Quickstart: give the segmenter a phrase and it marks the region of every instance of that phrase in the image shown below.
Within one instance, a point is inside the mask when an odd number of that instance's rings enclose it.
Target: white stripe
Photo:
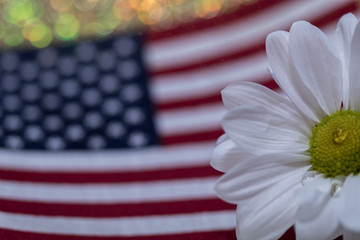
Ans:
[[[15,214],[0,212],[0,227],[16,230],[42,233],[80,235],[89,236],[97,235],[102,236],[148,236],[152,235],[184,233],[235,229],[235,215],[234,211],[219,211],[215,212],[209,212],[186,214],[155,216],[116,218],[74,218],[35,216],[20,214]]]
[[[269,78],[268,63],[264,52],[246,58],[242,58],[238,60],[229,62],[219,62],[219,64],[214,67],[192,71],[158,76],[154,76],[151,80],[150,90],[153,99],[158,103],[164,103],[193,98],[200,98],[209,94],[219,93],[225,86],[233,82],[240,81],[251,81]]]
[[[267,34],[274,31],[288,28],[289,23],[299,20],[309,20],[314,19],[346,4],[354,0],[313,0],[311,1],[288,1],[275,7],[265,10],[259,13],[224,26],[208,29],[177,38],[151,42],[147,48],[145,55],[147,64],[154,70],[167,68],[197,62],[205,58],[220,56],[232,52],[236,49],[246,49],[255,42],[265,38]]]
[[[169,136],[173,135],[182,134],[195,133],[208,130],[221,129],[221,121],[223,117],[227,111],[222,103],[217,103],[213,104],[202,105],[197,107],[192,107],[176,110],[167,111],[161,112],[157,115],[155,121],[160,135],[165,136]]]
[[[194,178],[183,180],[154,181],[138,183],[116,184],[57,184],[35,183],[8,181],[0,181],[1,190],[0,193],[0,198],[19,200],[24,200],[40,202],[67,203],[65,202],[76,203],[116,203],[152,202],[174,200],[196,199],[216,196],[214,187],[217,177],[210,177],[206,178]]]
[[[185,144],[177,146],[165,147],[150,147],[142,149],[110,151],[97,151],[93,152],[85,151],[71,151],[54,153],[45,151],[30,151],[14,152],[4,150],[0,151],[0,167],[4,168],[37,171],[63,171],[68,172],[91,171],[97,172],[106,171],[133,171],[166,169],[187,166],[191,166],[208,165],[212,151],[215,146],[215,141],[194,144]]]

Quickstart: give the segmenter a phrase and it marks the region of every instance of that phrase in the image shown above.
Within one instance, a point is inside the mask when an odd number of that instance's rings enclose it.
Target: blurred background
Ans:
[[[48,46],[53,43],[60,44],[64,42],[106,37],[112,35],[144,30],[162,31],[170,29],[182,24],[191,22],[200,19],[209,19],[228,12],[232,12],[244,5],[252,4],[256,0],[198,0],[194,1],[180,0],[128,0],[52,0],[48,1],[32,0],[13,0],[15,1],[2,0],[0,4],[2,11],[2,17],[0,21],[0,37],[4,48],[17,46],[22,47],[32,46],[38,48],[43,48]]]
[[[289,30],[292,21],[307,20],[331,35],[340,17],[349,12],[357,14],[358,2],[354,0],[314,0],[310,1],[266,0],[11,0],[0,0],[0,239],[54,240],[109,239],[167,239],[235,239],[235,206],[219,200],[213,186],[221,174],[210,167],[209,162],[218,137],[222,135],[221,120],[227,110],[222,105],[220,91],[229,84],[240,81],[257,82],[275,91],[280,91],[269,73],[264,44],[267,34],[277,30]],[[293,239],[294,235],[291,229],[281,239]]]

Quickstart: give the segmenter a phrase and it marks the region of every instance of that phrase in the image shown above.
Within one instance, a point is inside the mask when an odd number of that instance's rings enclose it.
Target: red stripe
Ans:
[[[0,239],[5,240],[232,240],[236,239],[235,232],[234,230],[216,231],[190,233],[166,235],[144,236],[124,237],[116,236],[112,237],[100,236],[85,236],[67,235],[47,234],[33,233],[29,232],[19,231],[4,229],[0,229]]]
[[[216,129],[212,130],[209,130],[209,131],[193,133],[185,134],[179,134],[172,136],[162,136],[161,141],[162,145],[171,145],[187,143],[191,143],[207,141],[214,140],[214,141],[224,133],[222,129]]]
[[[262,82],[260,82],[258,83],[270,89],[275,90],[279,89],[279,87],[275,81],[271,78],[272,79],[268,79]]]
[[[239,20],[260,12],[265,10],[269,7],[276,7],[276,4],[279,4],[283,2],[288,2],[285,0],[259,0],[255,3],[247,6],[241,5],[238,10],[232,13],[224,14],[214,18],[208,19],[200,19],[187,23],[182,24],[170,30],[159,32],[152,31],[148,32],[146,37],[148,41],[161,40],[168,38],[178,37],[180,35],[190,34],[208,28],[212,28],[216,26],[224,25],[235,20]]]
[[[183,214],[187,213],[206,212],[226,210],[235,210],[236,206],[231,204],[226,203],[219,199],[205,199],[181,201],[158,202],[150,203],[108,204],[88,204],[80,203],[82,204],[46,203],[42,203],[1,199],[0,200],[0,211],[15,213],[50,216],[82,217],[100,218],[105,217],[107,218],[112,217],[128,217],[156,215]]]
[[[295,231],[293,226],[292,228],[288,229],[284,234],[279,240],[294,240],[296,239],[295,235]],[[333,240],[341,240],[343,239],[341,235],[340,237],[339,237]]]
[[[221,89],[219,89],[216,94],[210,94],[207,96],[199,98],[192,98],[179,101],[175,102],[170,102],[160,103],[156,105],[156,109],[162,111],[162,110],[166,110],[177,109],[187,107],[192,107],[203,104],[216,103],[221,102],[222,100],[221,95],[220,93]]]
[[[167,110],[183,108],[188,107],[193,107],[198,105],[214,103],[221,103],[222,101],[220,91],[226,86],[222,86],[215,94],[209,94],[209,95],[198,98],[195,95],[194,98],[188,98],[180,101],[160,103],[156,105],[156,109],[160,111]],[[254,81],[269,88],[273,90],[276,90],[280,88],[272,78],[266,80],[261,82],[259,81]]]
[[[294,240],[296,239],[295,234],[294,228],[293,227],[289,229],[288,229],[279,240]]]
[[[268,33],[264,33],[264,37],[259,39],[258,41],[252,43],[252,45],[245,49],[234,49],[232,53],[207,59],[202,59],[197,62],[193,62],[190,64],[168,68],[169,69],[156,69],[152,70],[151,75],[157,75],[173,73],[181,72],[186,71],[194,71],[205,68],[214,66],[228,61],[232,61],[264,51],[265,48],[264,41],[265,38]],[[322,27],[332,22],[338,21],[338,17],[339,18],[346,13],[356,11],[357,7],[355,2],[348,4],[341,8],[333,11],[325,15],[315,19],[310,22],[318,27]],[[288,30],[290,27],[290,25],[284,29]],[[239,48],[242,46],[239,44]]]
[[[114,171],[110,172],[58,172],[54,171],[38,172],[24,171],[5,169],[0,169],[0,179],[5,180],[32,182],[57,183],[62,184],[74,183],[78,184],[101,183],[114,183],[137,182],[142,182],[173,179],[187,179],[193,177],[200,177],[217,176],[221,174],[209,166],[193,166],[189,167],[181,167],[174,169],[157,170],[153,171],[119,172]]]

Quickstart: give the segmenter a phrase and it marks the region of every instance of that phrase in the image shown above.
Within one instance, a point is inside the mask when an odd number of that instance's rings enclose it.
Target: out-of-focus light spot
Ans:
[[[57,38],[61,40],[71,40],[77,37],[79,33],[79,21],[71,14],[60,14],[55,24],[55,33]]]
[[[48,46],[51,42],[53,37],[52,34],[51,30],[45,25],[44,24],[41,24],[37,25],[30,31],[29,36],[29,40],[33,46],[37,47],[38,48],[42,48]]]
[[[97,1],[80,0],[78,0],[74,1],[74,3],[75,7],[81,11],[87,11],[91,10],[97,5]]]
[[[45,25],[41,22],[35,22],[27,24],[23,27],[22,32],[23,37],[29,41],[36,41],[40,39],[42,37],[40,36],[35,34],[31,34],[34,28],[40,25]]]
[[[135,9],[137,9],[139,4],[141,1],[137,0],[130,0],[128,1],[130,6]]]
[[[150,26],[151,29],[156,31],[160,31],[165,30],[171,28],[174,24],[171,13],[169,11],[165,10],[163,10],[162,15],[161,21],[160,21],[156,24]],[[152,14],[156,14],[156,11],[152,13]]]
[[[180,5],[184,3],[185,0],[175,0],[171,2],[173,3],[172,4],[176,5]]]
[[[218,14],[222,8],[224,3],[224,0],[200,0],[194,7],[194,13],[197,17],[204,18],[210,18],[215,16],[218,15]]]
[[[130,20],[134,18],[136,18],[136,13],[129,3],[128,1],[120,0],[115,0],[112,7],[114,14],[118,19],[123,20]]]
[[[73,0],[50,0],[51,7],[56,11],[61,12],[59,13],[68,12],[73,6]]]
[[[153,25],[158,23],[161,19],[163,15],[163,9],[161,5],[155,1],[151,0],[147,0],[149,1],[144,1],[139,5],[139,9],[143,10],[140,12],[138,16],[141,22],[142,22],[148,25]]]
[[[153,24],[159,23],[160,21],[164,16],[164,9],[162,8],[156,8],[158,9],[154,9],[150,11],[149,16],[150,22],[153,22]]]
[[[120,24],[121,20],[115,16],[114,12],[112,11],[110,11],[106,13],[101,20],[103,23],[105,27],[105,28],[109,30],[109,34],[111,32]]]
[[[35,1],[29,0],[13,0],[8,2],[5,6],[3,10],[3,18],[9,23],[13,24],[22,25],[29,21],[34,20],[41,17],[42,12],[41,10],[42,8]]]
[[[160,1],[160,3],[154,0],[144,0],[146,1],[142,1],[140,5],[138,5],[138,9],[143,11],[147,11],[149,12],[153,10],[154,9],[160,8],[162,7],[162,3]]]
[[[122,13],[124,8],[122,2],[123,1],[115,0],[113,4],[112,11],[113,9],[114,14],[117,18],[121,20],[122,18]]]
[[[95,22],[91,22],[91,23],[86,24],[84,28],[83,29],[83,34],[86,38],[87,37],[94,35],[96,31],[97,26],[98,28],[97,24],[99,23]]]
[[[97,22],[94,22],[87,25],[86,26],[84,30],[87,34],[88,36],[92,35],[101,36],[105,36],[109,34],[110,33],[108,29],[102,24]]]
[[[6,34],[6,36],[4,38],[4,42],[9,46],[15,46],[20,45],[23,41],[24,40],[22,36],[19,34],[12,33],[10,34]]]

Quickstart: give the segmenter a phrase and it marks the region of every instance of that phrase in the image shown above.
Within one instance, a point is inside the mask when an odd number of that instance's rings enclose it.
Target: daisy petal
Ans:
[[[250,158],[250,157],[254,155],[247,151],[239,149],[236,145],[232,140],[226,140],[217,145],[214,150],[212,154],[212,158],[210,163],[212,167],[219,171],[224,172],[226,172],[233,167],[238,163],[244,159]]]
[[[295,225],[296,233],[296,240],[302,240],[313,239],[322,240],[333,239],[340,235],[341,235],[338,216],[339,216],[339,201],[337,197],[331,197],[330,193],[331,185],[331,180],[320,178],[300,189],[296,193],[296,199],[298,203],[297,221]],[[318,188],[323,188],[322,185],[327,185],[327,191],[323,193],[323,189]],[[320,179],[321,183],[317,183]]]
[[[350,58],[349,71],[349,101],[350,109],[354,111],[360,111],[359,90],[360,92],[360,80],[359,82],[360,76],[359,66],[360,62],[360,22],[359,22],[356,27],[353,36],[351,44]]]
[[[276,183],[283,184],[284,179],[293,178],[300,182],[302,176],[308,167],[308,163],[309,157],[304,155],[296,154],[271,154],[258,156],[244,160],[231,169],[224,175],[220,179],[216,185],[215,188],[219,196],[223,199],[229,202],[241,204],[247,201]]]
[[[358,20],[353,14],[349,13],[340,18],[335,33],[335,43],[339,50],[340,56],[342,59],[343,67],[343,105],[345,109],[348,109],[349,101],[349,72],[350,50],[351,43],[352,37]]]
[[[266,51],[270,66],[273,72],[274,79],[281,88],[298,108],[307,116],[314,121],[318,122],[325,117],[325,113],[308,87],[303,83],[298,74],[290,57],[289,42],[289,33],[284,31],[278,31],[268,35],[266,42]]]
[[[312,125],[312,123],[308,122],[301,116],[299,114],[294,104],[290,100],[289,98],[282,96],[266,87],[256,83],[250,82],[239,82],[228,85],[226,88],[222,90],[222,96],[224,104],[227,109],[231,109],[242,106],[256,105],[260,105],[268,107],[281,114],[286,115],[290,115],[298,119],[308,125]]]
[[[299,203],[298,215],[297,216],[299,221],[302,222],[306,222],[316,218],[320,213],[323,209],[325,204],[329,201],[330,195],[321,192],[308,189],[307,190],[305,186],[305,189],[300,189],[296,196]]]
[[[233,109],[225,115],[223,122],[223,128],[228,135],[236,144],[242,148],[259,155],[274,152],[282,152],[301,153],[305,151],[309,148],[309,138],[307,135],[311,130],[300,121],[296,121],[297,119],[286,116],[263,106],[252,106],[250,107],[242,107]]]
[[[309,184],[309,187],[313,190],[319,191],[325,193],[329,193],[330,186],[335,183],[339,183],[340,182],[336,179],[325,178],[323,174],[320,174],[315,171],[308,171],[307,174],[309,173],[310,176],[313,176],[313,180],[308,183],[305,183],[305,188],[307,188]]]
[[[301,187],[300,180],[299,182],[300,174],[296,177],[296,173],[294,176],[290,176],[277,184],[266,189],[251,199],[243,205],[239,205],[237,212],[237,235],[238,239],[257,240],[262,240],[277,239],[288,229],[295,223],[295,218],[297,207],[294,197],[294,192]]]
[[[348,66],[349,59],[350,53],[350,49],[352,37],[355,30],[355,28],[358,22],[358,20],[354,14],[350,13],[347,14],[343,16],[342,16],[338,23],[335,33],[335,43],[339,49],[339,51],[342,55],[340,56],[343,57],[346,63],[346,66]]]
[[[360,232],[353,232],[346,230],[344,230],[343,239],[344,240],[359,240],[360,238]]]
[[[340,213],[341,222],[346,230],[347,229],[350,231],[360,231],[360,204],[359,206],[360,199],[360,195],[359,191],[360,187],[360,177],[358,174],[357,176],[349,175],[346,179],[343,185],[342,190],[339,197],[341,199],[342,209]]]
[[[237,82],[229,85],[221,92],[224,105],[228,109],[239,107],[245,105],[264,105],[275,109],[282,112],[293,111],[294,106],[289,99],[282,96],[266,87],[256,83],[250,82]]]
[[[325,113],[329,115],[336,112],[340,109],[342,100],[342,73],[341,62],[334,47],[326,35],[319,29],[307,22],[301,21],[293,24],[290,30],[289,37],[289,44],[290,54],[296,69],[300,77],[309,90],[313,94]]]

